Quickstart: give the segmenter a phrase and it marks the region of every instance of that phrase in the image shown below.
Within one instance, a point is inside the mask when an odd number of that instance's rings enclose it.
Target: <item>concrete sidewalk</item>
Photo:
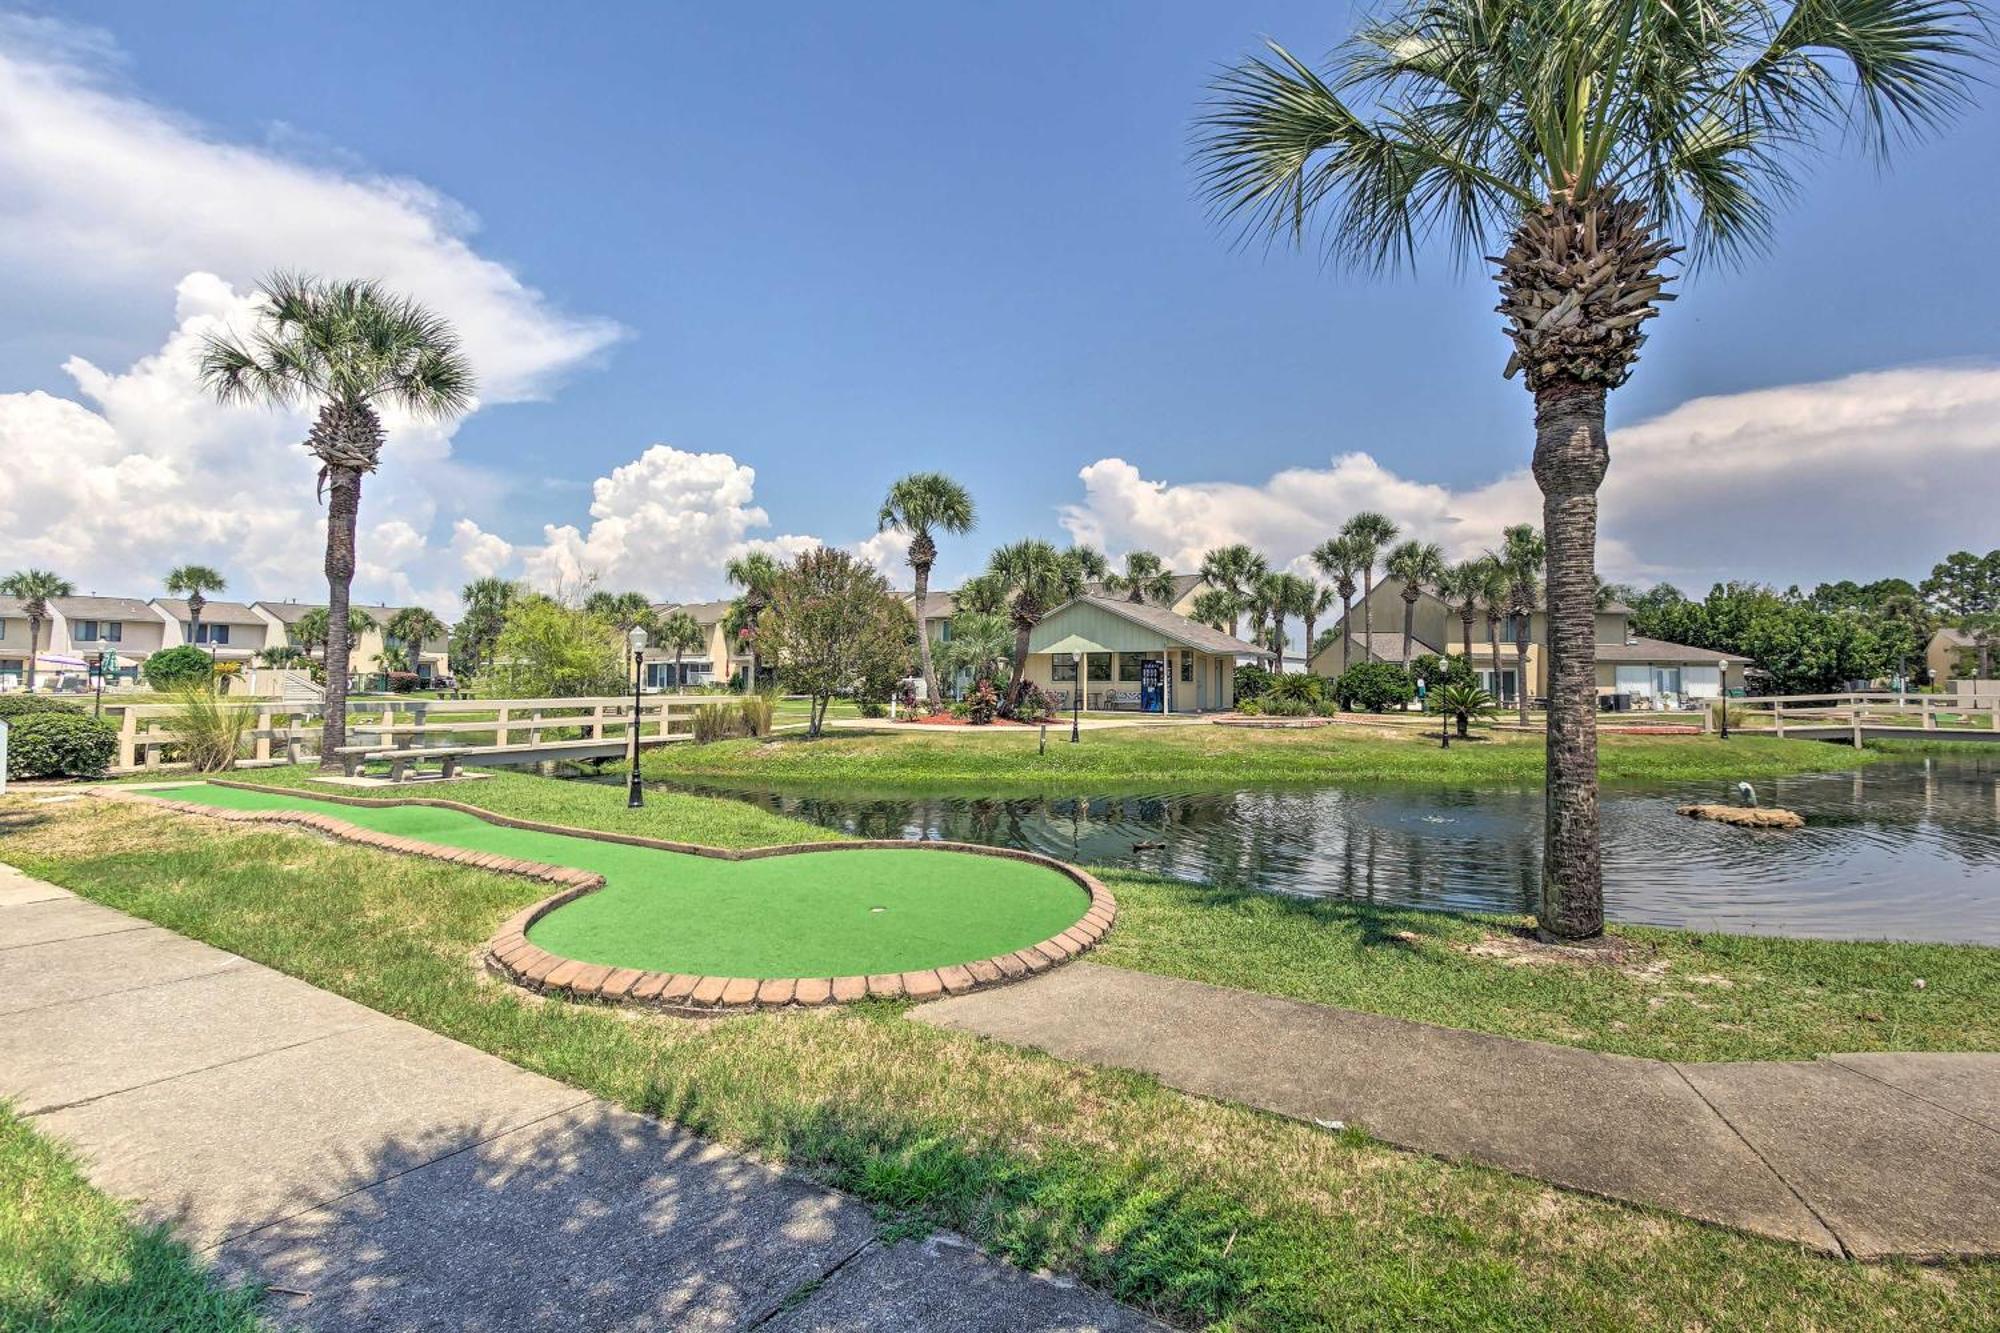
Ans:
[[[142,1216],[167,1221],[228,1279],[267,1283],[266,1313],[280,1325],[309,1329],[747,1329],[806,1331],[968,1327],[1134,1331],[1158,1326],[1088,1289],[1020,1272],[948,1237],[883,1245],[867,1207],[457,1043],[0,866],[0,1089],[41,1131],[76,1144],[99,1188],[137,1201]]]
[[[1833,1056],[1818,1061],[1687,1064],[1630,1058],[1440,1027],[1081,962],[1013,987],[948,999],[913,1011],[919,1021],[1042,1049],[1067,1059],[1144,1071],[1177,1088],[1324,1124],[1345,1123],[1394,1144],[1502,1169],[1851,1257],[2000,1255],[2000,1054],[1882,1054]]]

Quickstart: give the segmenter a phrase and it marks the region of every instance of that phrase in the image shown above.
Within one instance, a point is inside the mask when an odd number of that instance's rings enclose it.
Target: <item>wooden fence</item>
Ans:
[[[1853,741],[1903,734],[1948,738],[1955,735],[1984,740],[2000,730],[2000,697],[1886,692],[1847,693],[1754,697],[1730,700],[1732,713],[1744,717],[1744,724],[1732,722],[1732,727],[1774,734],[1821,737],[1844,730]]]
[[[418,748],[435,741],[528,746],[559,738],[607,740],[629,736],[633,703],[628,697],[464,700],[404,699],[349,701],[346,726],[351,744],[381,744],[383,748]],[[250,698],[239,705],[255,711],[241,767],[297,763],[317,756],[323,716],[319,707]],[[163,767],[169,748],[179,743],[173,705],[115,703],[107,697],[102,711],[119,726],[118,754],[111,772],[125,774]],[[691,734],[693,712],[705,704],[731,701],[732,695],[642,695],[638,718],[642,743],[651,744]]]

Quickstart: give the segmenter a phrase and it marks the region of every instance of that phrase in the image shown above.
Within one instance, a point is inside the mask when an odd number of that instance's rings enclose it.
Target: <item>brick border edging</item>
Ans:
[[[423,806],[453,810],[498,826],[735,861],[783,855],[860,850],[947,851],[1017,860],[1055,870],[1086,891],[1090,905],[1073,925],[1043,941],[990,958],[910,972],[833,977],[739,978],[647,971],[564,958],[526,940],[533,923],[557,908],[604,887],[606,880],[596,873],[380,833],[334,817],[304,810],[234,810],[124,789],[94,789],[92,795],[237,822],[300,825],[355,844],[559,884],[561,890],[513,914],[484,946],[481,959],[489,971],[533,993],[575,1000],[628,1004],[692,1013],[848,1003],[870,997],[927,1000],[1002,985],[1034,976],[1084,953],[1102,940],[1116,922],[1117,904],[1109,889],[1085,871],[1041,854],[1009,848],[951,842],[894,840],[827,841],[729,849],[521,820],[457,802],[423,798],[383,799],[301,792],[295,789],[207,778],[211,785],[368,808]]]

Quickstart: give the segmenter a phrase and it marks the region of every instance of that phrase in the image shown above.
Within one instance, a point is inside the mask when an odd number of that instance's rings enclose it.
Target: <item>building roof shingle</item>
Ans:
[[[1086,595],[1067,605],[1086,603],[1111,612],[1161,633],[1199,651],[1226,655],[1257,654],[1263,652],[1255,646],[1178,614],[1167,608],[1149,603],[1134,603],[1123,598]]]
[[[104,619],[128,619],[158,623],[149,603],[138,599],[119,597],[87,596],[71,596],[50,599],[48,604],[65,618]]]
[[[203,608],[202,621],[208,624],[262,625],[264,622],[248,604],[229,601],[206,601]],[[173,620],[184,621],[190,618],[187,600],[175,598],[155,598],[152,605],[167,614]]]

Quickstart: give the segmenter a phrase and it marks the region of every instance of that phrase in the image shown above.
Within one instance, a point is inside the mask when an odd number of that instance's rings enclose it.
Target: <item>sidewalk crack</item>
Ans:
[[[1689,1077],[1678,1061],[1664,1061],[1718,1119],[1773,1176],[1778,1179],[1807,1212],[1819,1223],[1836,1245],[1842,1258],[1854,1258],[1844,1239],[1833,1225],[1748,1137]]]

